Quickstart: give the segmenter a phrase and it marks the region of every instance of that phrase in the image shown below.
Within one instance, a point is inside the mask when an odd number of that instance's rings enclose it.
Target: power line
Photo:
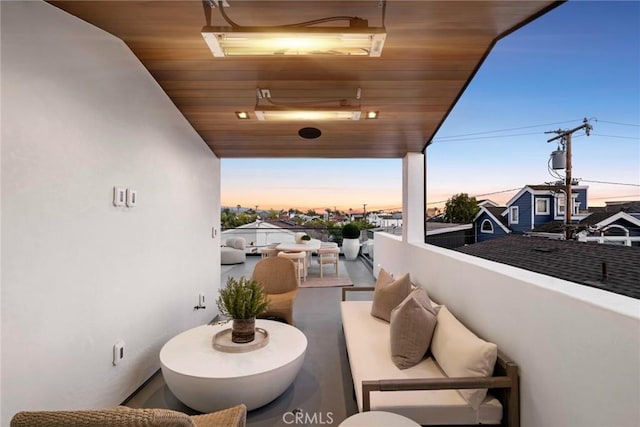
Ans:
[[[519,190],[523,187],[521,187],[517,188],[499,191],[488,193],[475,195],[471,197],[478,197],[491,195],[505,193]]]
[[[600,120],[596,118],[595,120],[598,122],[606,123],[611,124],[619,125],[623,126],[640,127],[640,125],[638,124],[632,124],[617,122],[602,120]]]
[[[471,142],[483,139],[509,138],[510,137],[520,136],[539,135],[541,132],[531,132],[529,133],[512,134],[504,135],[500,135],[486,136],[473,138],[469,138],[449,139],[442,141],[438,138],[433,140],[435,142],[441,142],[452,143],[459,142],[472,141]]]
[[[592,135],[597,136],[612,138],[625,139],[636,140],[640,140],[640,138],[636,137],[622,136],[611,135],[597,134],[593,133]]]
[[[637,197],[640,195],[638,194],[632,194],[628,195],[619,195],[609,196],[594,198],[590,197],[589,200],[601,200],[606,199],[613,200],[616,198],[622,198]]]
[[[580,179],[580,181],[595,183],[606,184],[614,185],[631,186],[640,187],[640,184],[626,183],[612,182],[604,181],[590,180],[584,179]]]
[[[504,190],[503,190],[487,193],[474,195],[470,197],[476,197],[474,198],[485,196],[498,194],[511,192],[520,190],[523,187],[520,187],[516,188]],[[445,200],[432,202],[425,203],[428,205],[438,204],[442,203],[446,203],[449,199]]]
[[[506,138],[522,136],[540,135],[540,132],[531,132],[527,133],[511,134],[503,135],[499,135],[485,136],[473,138],[469,138],[449,139],[441,141],[439,138],[433,140],[436,142],[451,143],[455,143],[474,142],[480,140]],[[617,135],[606,135],[602,134],[592,133],[591,136],[598,136],[602,137],[623,139],[636,140],[640,140],[640,138],[636,137],[625,136]],[[586,136],[586,134],[580,134],[574,135],[574,139],[575,138]]]
[[[502,132],[540,127],[546,127],[554,125],[572,122],[580,121],[582,119],[574,119],[576,120],[571,120],[538,125],[525,126],[521,127],[500,129],[501,130],[487,131],[466,134],[447,136],[440,137],[433,139],[436,141],[442,139],[456,138],[470,136],[479,135]]]

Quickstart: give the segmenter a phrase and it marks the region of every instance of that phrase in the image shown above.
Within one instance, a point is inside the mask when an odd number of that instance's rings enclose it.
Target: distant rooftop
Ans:
[[[640,247],[632,247],[562,240],[552,240],[544,238],[510,235],[504,237],[454,249],[460,252],[542,274],[593,287],[634,298],[640,299]]]

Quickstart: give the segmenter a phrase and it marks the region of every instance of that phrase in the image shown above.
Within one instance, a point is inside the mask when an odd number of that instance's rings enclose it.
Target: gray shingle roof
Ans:
[[[636,213],[640,212],[640,202],[634,201],[627,203],[622,203],[604,207],[596,208],[590,208],[589,210],[593,212],[587,217],[579,222],[579,226],[587,226],[594,225],[612,216],[621,211],[628,213]]]
[[[506,227],[508,228],[508,223],[507,218],[501,215],[507,208],[505,207],[485,207],[486,211],[487,210]]]
[[[640,247],[631,247],[593,243],[589,243],[522,236],[511,235],[455,249],[460,252],[550,276],[616,293],[640,300]],[[606,264],[607,279],[602,280],[603,263]]]

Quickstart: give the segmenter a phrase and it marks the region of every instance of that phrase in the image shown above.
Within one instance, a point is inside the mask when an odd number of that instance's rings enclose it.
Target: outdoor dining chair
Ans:
[[[262,259],[256,263],[251,279],[258,281],[268,294],[269,300],[267,311],[258,317],[275,317],[283,319],[289,324],[293,325],[293,308],[298,289],[298,281],[295,264],[290,259],[278,256]]]

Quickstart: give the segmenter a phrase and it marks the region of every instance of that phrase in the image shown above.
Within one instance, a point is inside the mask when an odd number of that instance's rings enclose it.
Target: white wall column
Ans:
[[[194,310],[200,292],[215,300],[220,282],[220,162],[123,41],[42,1],[0,1],[2,50],[0,93],[2,108],[0,176],[1,182],[1,328],[2,361],[0,426],[8,426],[12,415],[21,410],[49,410],[110,407],[122,402],[160,368],[158,354],[162,345],[179,332],[209,322],[218,312],[214,303],[201,310]],[[114,187],[137,191],[137,204],[114,204]],[[124,359],[113,365],[113,346],[121,340],[125,343]]]
[[[421,153],[408,153],[403,159],[403,201],[402,205],[403,217],[403,241],[410,242],[424,243],[425,237],[425,219],[424,215],[425,207],[425,174],[424,155]]]

